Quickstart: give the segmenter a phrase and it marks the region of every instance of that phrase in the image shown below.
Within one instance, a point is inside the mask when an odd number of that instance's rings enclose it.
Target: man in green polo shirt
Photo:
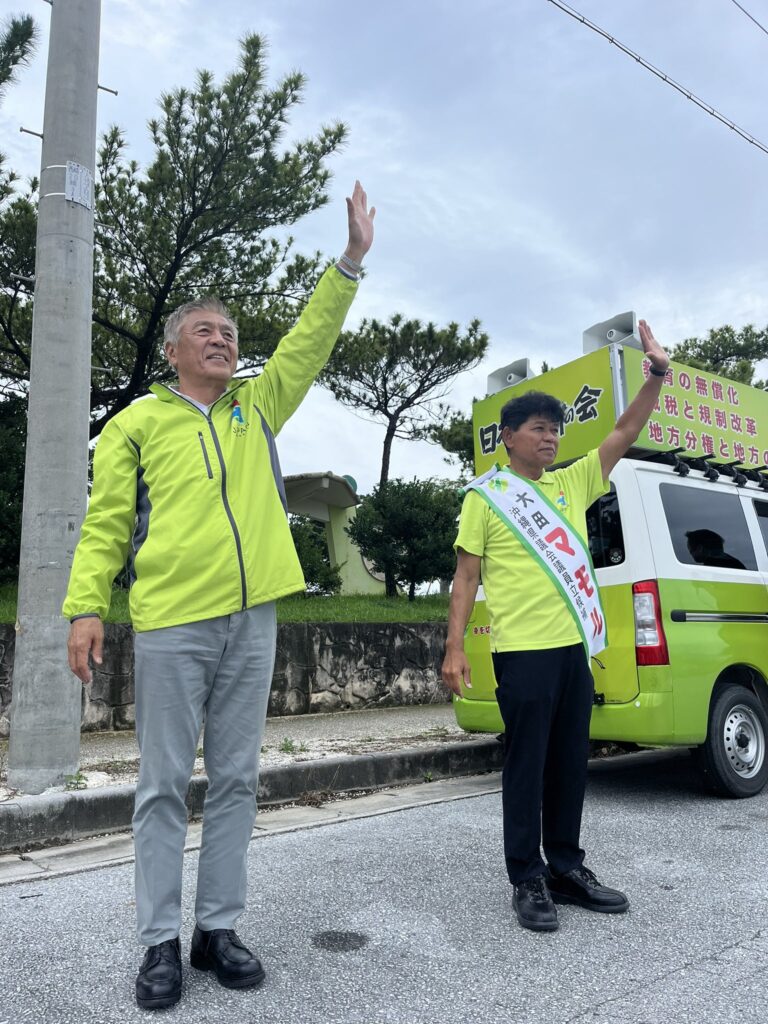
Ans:
[[[585,864],[579,841],[586,777],[589,729],[594,687],[586,651],[596,628],[580,628],[581,619],[602,625],[597,589],[579,559],[580,539],[586,537],[586,509],[608,489],[608,475],[639,435],[657,401],[669,361],[645,321],[639,321],[639,332],[651,369],[647,380],[603,444],[566,468],[544,473],[556,460],[563,415],[563,404],[551,395],[531,391],[505,404],[501,414],[502,437],[510,465],[477,479],[466,492],[456,543],[457,567],[453,583],[445,658],[442,670],[443,682],[458,695],[471,685],[470,667],[464,652],[464,635],[481,576],[489,612],[497,698],[505,727],[505,760],[502,778],[504,845],[507,872],[514,890],[513,904],[521,926],[547,932],[558,928],[555,903],[571,903],[602,913],[620,913],[630,906],[624,894],[601,884]],[[531,504],[543,528],[534,541],[516,527],[521,505]],[[553,554],[561,552],[574,560],[565,567]],[[558,578],[563,576],[580,584],[569,588]]]

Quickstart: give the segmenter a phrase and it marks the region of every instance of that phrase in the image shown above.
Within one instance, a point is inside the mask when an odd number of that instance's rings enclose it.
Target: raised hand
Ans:
[[[639,332],[644,351],[647,357],[655,369],[662,371],[667,369],[670,361],[667,354],[655,338],[650,327],[643,318],[638,323]]]
[[[356,180],[352,196],[346,198],[348,217],[349,239],[344,253],[359,264],[372,245],[374,235],[373,224],[376,210],[373,206],[368,211],[367,200],[367,195],[360,182]]]

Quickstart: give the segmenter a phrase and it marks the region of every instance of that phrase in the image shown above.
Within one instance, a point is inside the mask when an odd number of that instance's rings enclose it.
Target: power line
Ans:
[[[768,146],[763,143],[683,86],[611,35],[560,0],[547,0],[562,11],[600,35],[666,83],[671,86],[696,105],[732,130],[747,142],[755,146],[768,156]]]
[[[767,35],[768,35],[768,30],[748,11],[736,0],[731,0],[735,5]]]

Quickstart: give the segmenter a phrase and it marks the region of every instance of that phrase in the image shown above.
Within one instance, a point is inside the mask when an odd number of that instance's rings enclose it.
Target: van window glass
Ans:
[[[671,484],[660,484],[660,493],[676,557],[682,563],[743,570],[757,570],[757,563],[738,493],[728,494]]]
[[[621,520],[615,486],[612,482],[610,491],[591,506],[586,515],[589,550],[595,569],[621,564],[625,558],[625,554]]]
[[[768,501],[754,499],[753,503],[764,542],[767,550],[768,548]]]

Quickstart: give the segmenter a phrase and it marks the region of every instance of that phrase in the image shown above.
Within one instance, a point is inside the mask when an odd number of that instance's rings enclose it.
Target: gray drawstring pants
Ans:
[[[205,801],[195,909],[196,922],[202,930],[232,929],[245,906],[247,883],[247,849],[255,819],[259,759],[274,663],[276,632],[275,604],[270,602],[231,615],[136,634],[135,640],[136,730],[141,756],[133,820],[138,938],[143,945],[156,945],[180,934],[183,855],[187,826],[186,796],[201,728],[204,722],[204,759],[209,785]]]

